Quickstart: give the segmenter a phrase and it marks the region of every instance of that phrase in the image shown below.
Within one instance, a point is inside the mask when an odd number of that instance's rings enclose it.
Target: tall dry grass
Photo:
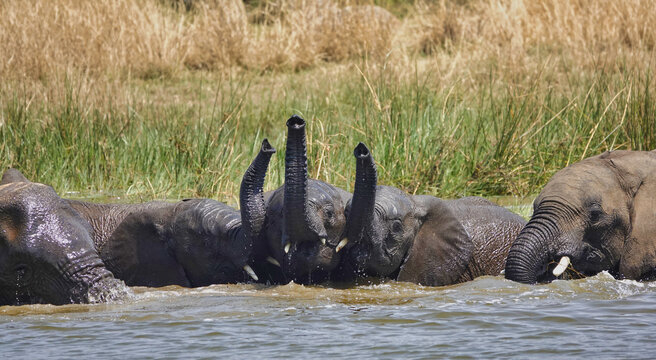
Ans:
[[[637,63],[652,52],[656,43],[656,4],[648,0],[601,0],[597,1],[527,0],[418,1],[410,13],[400,20],[386,10],[372,5],[360,5],[363,1],[297,0],[266,1],[248,12],[241,0],[216,0],[196,1],[191,12],[159,0],[110,0],[99,2],[75,0],[5,0],[0,5],[0,77],[42,78],[55,72],[71,69],[92,73],[132,72],[142,77],[156,76],[183,69],[222,69],[234,67],[292,70],[314,66],[326,61],[337,62],[362,57],[375,61],[392,55],[406,60],[420,53],[462,64],[492,59],[503,65],[522,66],[541,58],[564,56],[571,66],[594,64],[602,56],[615,61],[616,57],[631,58]]]
[[[184,69],[223,69],[238,66],[249,68],[297,69],[315,65],[322,61],[340,61],[356,56],[368,55],[380,58],[389,48],[391,35],[397,20],[385,10],[371,6],[339,6],[330,1],[294,0],[279,1],[277,9],[265,6],[264,23],[250,23],[243,2],[239,0],[211,0],[194,3],[193,11],[189,12],[169,6],[158,0],[111,0],[99,2],[68,0],[39,1],[35,0],[7,0],[0,3],[0,76],[7,78],[25,77],[39,79],[55,73],[70,70],[94,74],[130,73],[146,78]]]
[[[84,73],[104,74],[127,70],[137,72],[168,71],[179,67],[187,52],[184,17],[176,16],[155,1],[110,0],[98,2],[71,0],[42,1],[36,0],[10,0],[0,3],[0,74],[5,77],[45,78],[62,71],[75,70]]]
[[[498,65],[521,67],[540,62],[547,58],[557,58],[564,67],[599,67],[599,62],[614,63],[622,60],[624,65],[649,66],[656,43],[656,29],[653,25],[656,20],[656,3],[649,0],[600,0],[596,1],[572,0],[474,0],[464,2],[440,1],[432,2],[418,2],[414,13],[404,21],[402,43],[409,48],[406,52],[416,52],[463,61],[494,60]]]

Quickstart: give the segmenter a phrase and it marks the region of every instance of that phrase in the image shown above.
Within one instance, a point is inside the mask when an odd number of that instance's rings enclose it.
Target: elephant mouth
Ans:
[[[543,268],[543,270],[537,277],[537,283],[549,283],[555,280],[575,280],[584,278],[594,274],[589,274],[577,268],[571,260],[573,257],[568,254],[562,254],[550,259]]]
[[[335,253],[334,249],[318,242],[302,242],[300,243],[294,243],[293,248],[286,257],[286,268],[290,269],[293,280],[302,283],[312,281],[308,279],[312,279],[316,280],[325,278],[339,263],[339,254]]]

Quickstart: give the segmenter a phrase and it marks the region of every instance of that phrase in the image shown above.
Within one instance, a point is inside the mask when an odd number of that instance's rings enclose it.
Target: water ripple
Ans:
[[[159,357],[299,358],[337,357],[391,359],[401,358],[420,359],[439,357],[464,358],[547,358],[555,356],[610,358],[648,358],[656,336],[656,282],[617,281],[605,273],[589,278],[534,286],[514,283],[499,277],[484,277],[465,284],[436,288],[396,282],[362,285],[349,289],[291,284],[282,286],[244,285],[217,285],[195,289],[187,289],[173,286],[159,289],[133,288],[134,298],[123,303],[61,306],[39,305],[0,308],[0,340],[4,358],[69,358],[77,356],[154,358]]]

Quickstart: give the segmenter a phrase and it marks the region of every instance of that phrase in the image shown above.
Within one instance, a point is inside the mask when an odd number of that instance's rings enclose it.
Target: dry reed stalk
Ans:
[[[338,62],[353,58],[364,57],[381,58],[391,50],[391,40],[400,21],[386,10],[379,7],[367,5],[339,6],[336,2],[325,0],[320,1],[306,0],[283,0],[265,8],[258,16],[258,21],[264,25],[258,26],[249,53],[249,66],[259,68],[284,68],[296,70],[316,65],[323,61]]]
[[[419,2],[405,31],[416,35],[409,37],[413,50],[431,54],[440,53],[441,48],[450,51],[449,45],[455,42],[464,43],[471,58],[479,60],[493,58],[511,65],[520,65],[524,62],[549,55],[563,56],[575,66],[595,66],[601,56],[612,62],[618,57],[632,58],[639,63],[646,54],[652,52],[656,43],[656,30],[652,25],[656,20],[656,3],[648,0],[629,0],[625,1],[611,0],[588,1],[552,0],[484,0],[471,2],[463,6],[444,1],[436,3]]]
[[[192,68],[214,69],[242,65],[248,48],[251,46],[249,32],[248,19],[245,7],[242,0],[211,0],[202,2],[196,2],[194,6],[197,12],[190,24],[185,39],[190,49],[189,54],[185,60],[185,65]]]
[[[3,3],[0,18],[0,66],[0,76],[16,75],[31,78],[42,78],[55,73],[73,68],[83,72],[100,73],[124,71],[149,72],[171,71],[180,66],[187,49],[182,41],[185,32],[184,17],[173,17],[171,11],[165,11],[154,1],[109,0],[100,2],[91,2],[76,0],[55,0],[46,2],[35,0],[9,0]]]

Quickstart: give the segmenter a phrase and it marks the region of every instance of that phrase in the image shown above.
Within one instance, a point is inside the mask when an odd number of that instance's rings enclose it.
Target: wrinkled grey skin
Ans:
[[[347,206],[349,243],[341,270],[345,280],[351,275],[389,278],[431,286],[440,286],[468,281],[483,275],[497,275],[503,270],[506,256],[512,241],[526,222],[517,215],[484,199],[473,197],[446,201],[432,196],[420,195],[410,195],[396,188],[376,185],[377,179],[376,167],[372,155],[364,144],[360,143],[353,152],[356,158],[356,181],[352,202]]]
[[[94,246],[90,233],[89,225],[65,200],[61,199],[51,187],[42,184],[30,182],[15,169],[9,169],[4,174],[0,183],[0,305],[17,305],[39,303],[60,304],[99,302],[110,300],[119,300],[128,295],[128,290],[122,282],[114,278],[102,262]]]
[[[556,278],[552,273],[555,264],[564,256],[570,257],[571,267],[563,277],[590,276],[607,269],[615,278],[652,279],[656,273],[656,151],[612,151],[583,160],[559,171],[550,180],[535,200],[533,216],[513,243],[508,256],[505,275],[508,279],[524,283],[548,282]]]
[[[266,219],[265,230],[266,236],[260,247],[256,246],[256,269],[258,273],[267,274],[261,280],[271,283],[285,283],[292,281],[299,283],[317,283],[328,279],[331,273],[339,265],[339,254],[334,250],[344,236],[346,221],[344,211],[347,201],[352,197],[350,193],[319,180],[308,179],[305,128],[305,121],[296,115],[287,121],[288,135],[286,150],[285,175],[285,185],[266,195]],[[265,262],[267,257],[273,258],[280,266]],[[289,242],[289,252],[285,254],[284,247]],[[320,240],[325,238],[325,244]]]

